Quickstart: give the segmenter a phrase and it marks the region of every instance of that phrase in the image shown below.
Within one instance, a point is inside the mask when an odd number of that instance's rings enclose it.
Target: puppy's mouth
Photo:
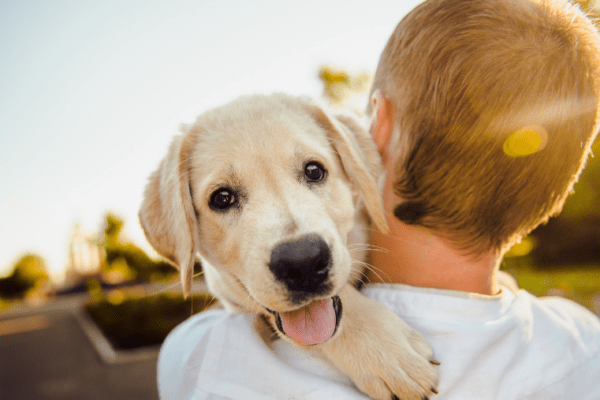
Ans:
[[[340,322],[342,314],[342,306],[340,298],[337,295],[330,298],[313,301],[306,305],[298,309],[286,312],[279,312],[266,309],[276,317],[276,323],[278,330],[298,343],[302,345],[312,345],[324,342],[331,338],[336,332]]]

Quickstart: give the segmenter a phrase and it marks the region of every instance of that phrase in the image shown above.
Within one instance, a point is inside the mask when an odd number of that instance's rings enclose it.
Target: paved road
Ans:
[[[64,400],[68,399],[87,400],[123,399],[144,400],[154,400],[158,398],[156,387],[156,358],[152,359],[121,364],[107,364],[102,361],[83,332],[72,312],[72,305],[56,305],[5,315],[0,314],[0,400]],[[76,299],[73,304],[81,304]]]

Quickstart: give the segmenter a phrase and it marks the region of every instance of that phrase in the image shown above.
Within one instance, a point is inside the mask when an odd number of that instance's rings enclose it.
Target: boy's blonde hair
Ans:
[[[394,104],[395,130],[393,141],[400,146],[400,155],[396,167],[395,193],[403,200],[395,209],[395,216],[404,222],[434,228],[460,247],[476,254],[493,248],[503,251],[552,215],[558,213],[585,163],[598,130],[600,66],[600,36],[591,22],[578,7],[563,1],[481,0],[428,0],[412,11],[400,22],[383,51],[371,91],[380,90]]]

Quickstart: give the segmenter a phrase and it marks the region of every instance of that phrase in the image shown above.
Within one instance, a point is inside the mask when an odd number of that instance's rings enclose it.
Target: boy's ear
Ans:
[[[384,150],[387,146],[390,139],[394,124],[395,115],[394,112],[394,107],[391,101],[387,99],[380,89],[376,89],[373,93],[371,100],[374,112],[374,117],[370,128],[370,132],[379,150],[380,154],[384,155]]]

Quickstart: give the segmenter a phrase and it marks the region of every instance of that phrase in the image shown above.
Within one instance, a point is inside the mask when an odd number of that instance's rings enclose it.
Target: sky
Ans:
[[[341,67],[352,73],[374,72],[381,52],[396,25],[420,1],[410,0],[373,0],[369,2],[352,0],[305,0],[301,1],[243,0],[152,1],[2,0],[0,6],[0,276],[9,274],[20,257],[27,252],[39,253],[53,279],[59,280],[68,263],[68,247],[75,223],[88,233],[102,231],[106,211],[114,212],[125,220],[123,236],[149,252],[149,246],[138,223],[137,214],[148,175],[158,166],[180,124],[193,122],[200,113],[245,94],[281,92],[320,98],[323,88],[316,75],[323,64]]]

